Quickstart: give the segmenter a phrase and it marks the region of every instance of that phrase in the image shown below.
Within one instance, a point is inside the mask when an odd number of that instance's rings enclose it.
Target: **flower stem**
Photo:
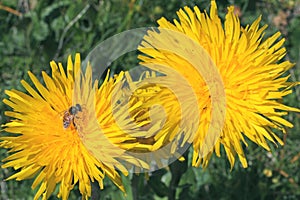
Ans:
[[[188,151],[189,153],[188,149],[183,155],[183,156],[185,159],[186,160],[182,161],[177,160],[174,162],[169,165],[171,166],[169,166],[172,177],[170,182],[169,189],[168,200],[175,200],[176,198],[176,191],[178,187],[180,180],[182,176],[186,171],[188,166],[187,167],[188,161]]]
[[[98,184],[96,183],[98,182],[92,182],[91,185],[92,189],[91,194],[91,200],[99,200],[100,198],[100,189]]]
[[[133,200],[138,200],[139,194],[138,195],[139,176],[137,174],[133,174],[131,181],[131,185],[132,193]]]

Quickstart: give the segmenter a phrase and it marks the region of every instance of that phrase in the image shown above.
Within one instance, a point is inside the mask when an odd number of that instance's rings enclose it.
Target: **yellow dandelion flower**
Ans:
[[[142,134],[133,134],[134,140],[125,141],[124,143],[136,143],[131,149],[127,149],[131,155],[147,163],[151,163],[150,169],[146,169],[150,171],[165,167],[171,162],[181,157],[182,154],[187,147],[183,137],[182,139],[183,134],[179,134],[181,129],[180,127],[180,123],[174,123],[174,119],[181,118],[181,115],[188,110],[182,112],[179,99],[175,94],[177,91],[167,87],[162,84],[164,77],[157,76],[157,74],[153,71],[144,71],[137,81],[133,81],[130,73],[125,73],[128,88],[123,86],[122,90],[124,94],[128,99],[128,104],[131,109],[130,115],[134,122],[139,128],[140,131],[146,131]],[[135,172],[145,171],[145,168],[141,169],[139,168],[135,168]]]
[[[103,179],[106,174],[120,189],[124,191],[120,175],[116,170],[118,169],[127,175],[127,171],[117,159],[128,158],[133,163],[133,158],[123,155],[125,148],[132,148],[121,143],[132,138],[116,127],[116,123],[113,119],[113,115],[121,115],[110,106],[112,96],[111,91],[123,81],[124,73],[112,78],[106,78],[99,89],[97,80],[92,85],[92,71],[90,65],[83,74],[81,67],[80,55],[76,54],[74,64],[69,56],[66,73],[61,63],[57,65],[53,60],[50,64],[52,71],[52,77],[42,72],[43,79],[45,86],[39,82],[38,78],[30,72],[28,74],[36,89],[30,86],[26,81],[22,80],[22,84],[29,94],[14,90],[5,91],[9,98],[3,100],[13,111],[6,111],[5,115],[14,118],[9,122],[3,125],[5,131],[12,134],[11,136],[2,136],[0,146],[9,149],[12,154],[3,160],[3,168],[12,167],[18,171],[7,179],[23,180],[35,177],[32,189],[40,186],[34,198],[38,199],[41,195],[46,200],[59,184],[58,198],[68,199],[69,194],[76,184],[79,184],[79,190],[85,200],[91,195],[91,182],[97,181],[101,190],[103,186]],[[96,136],[96,141],[91,142]]]
[[[131,77],[128,73],[126,74],[127,80],[131,83],[128,88],[122,90],[129,96],[129,102],[130,108],[139,103],[140,103],[140,106],[132,110],[130,114],[134,120],[141,129],[147,130],[147,135],[142,135],[142,137],[136,136],[136,140],[141,142],[133,149],[137,150],[140,148],[141,151],[145,150],[154,151],[158,149],[162,146],[169,142],[168,140],[164,142],[169,135],[177,134],[179,128],[177,124],[172,123],[172,119],[180,113],[180,109],[177,113],[173,112],[172,114],[173,109],[177,109],[180,105],[173,105],[174,103],[176,104],[176,97],[169,88],[165,88],[155,82],[158,82],[155,72],[146,71],[140,78],[138,81],[134,82]],[[170,100],[171,103],[167,104],[165,99]]]
[[[261,17],[245,27],[241,26],[238,16],[234,14],[234,7],[230,6],[223,25],[218,15],[216,2],[211,0],[210,14],[200,11],[197,7],[180,9],[177,13],[179,21],[175,20],[173,24],[164,18],[158,20],[159,27],[157,31],[149,31],[140,46],[140,51],[145,54],[139,56],[144,66],[168,75],[171,69],[177,72],[188,81],[197,97],[200,121],[193,140],[194,153],[192,162],[193,166],[206,166],[213,152],[220,157],[220,147],[222,143],[232,168],[237,154],[244,168],[248,166],[243,150],[243,144],[247,146],[245,136],[270,152],[269,141],[283,145],[283,141],[272,131],[276,129],[285,133],[285,128],[294,126],[282,117],[287,115],[287,111],[300,111],[298,109],[287,106],[282,103],[282,98],[292,92],[291,88],[297,84],[288,82],[288,77],[284,74],[294,65],[288,61],[281,61],[287,52],[283,46],[285,40],[280,38],[281,34],[278,32],[263,40],[264,32],[268,25],[260,26]],[[212,113],[218,104],[214,104],[211,93],[217,91],[222,85],[225,99],[219,102],[225,106],[225,110],[217,109],[220,117],[224,114],[224,124],[218,133],[212,149],[204,155],[202,150],[208,141],[213,140],[214,136],[208,135],[211,139],[205,140],[209,125],[213,121]],[[215,68],[222,81],[216,89],[208,85],[214,83],[215,74],[211,73]],[[199,62],[205,70],[200,73],[195,69],[199,66],[192,65]],[[221,94],[219,98],[223,98]]]

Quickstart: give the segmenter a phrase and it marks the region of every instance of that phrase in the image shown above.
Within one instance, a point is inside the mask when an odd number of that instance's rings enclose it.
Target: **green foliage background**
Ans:
[[[156,26],[156,20],[163,16],[170,20],[176,17],[176,11],[184,6],[197,6],[202,9],[209,9],[210,0],[171,0],[167,1],[135,0],[109,0],[105,1],[87,0],[50,0],[1,0],[0,5],[0,98],[5,98],[4,90],[13,88],[24,91],[19,82],[23,79],[28,80],[27,71],[29,70],[39,76],[42,70],[49,72],[49,61],[54,60],[66,63],[67,56],[80,52],[83,59],[92,48],[105,39],[125,30],[141,27]],[[299,114],[291,113],[287,118],[294,123],[295,128],[287,130],[288,134],[283,136],[286,145],[277,147],[273,145],[273,153],[267,152],[253,144],[245,149],[249,165],[248,169],[243,169],[239,163],[231,170],[224,151],[221,158],[213,157],[207,169],[192,168],[189,161],[182,163],[175,162],[167,169],[159,170],[146,179],[143,174],[124,177],[124,182],[127,192],[127,196],[123,195],[109,180],[105,180],[105,189],[100,192],[94,192],[102,199],[169,199],[186,199],[300,199],[300,150],[300,127]],[[269,24],[266,36],[280,30],[286,39],[287,54],[285,59],[289,59],[297,65],[290,72],[292,81],[300,80],[300,0],[259,0],[222,1],[218,2],[220,16],[224,18],[227,6],[232,4],[236,5],[241,16],[241,23],[245,25],[254,21],[259,15],[263,15],[262,24]],[[30,187],[32,180],[28,180],[20,182],[3,180],[13,173],[13,169],[4,169],[0,168],[0,199],[33,199],[34,193]],[[131,56],[121,58],[112,64],[112,72],[129,69],[137,64],[136,56],[133,52]],[[285,99],[287,104],[299,108],[300,88],[296,87],[294,93]],[[1,102],[0,107],[0,124],[4,123],[8,120],[3,114],[7,107]],[[70,199],[81,199],[79,192],[75,189],[71,192]],[[1,148],[0,153],[1,160],[7,156],[7,152]],[[22,16],[7,9],[7,7],[19,12]],[[171,190],[175,191],[175,196],[170,195]],[[53,195],[50,199],[58,199]]]

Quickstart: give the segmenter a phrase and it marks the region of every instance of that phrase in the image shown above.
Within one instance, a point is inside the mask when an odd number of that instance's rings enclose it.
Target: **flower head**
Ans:
[[[287,115],[287,111],[299,111],[298,109],[287,106],[282,103],[282,98],[292,92],[291,87],[297,84],[288,82],[289,77],[284,74],[294,65],[288,61],[281,61],[287,52],[283,46],[285,40],[280,38],[281,34],[277,32],[269,38],[263,39],[266,25],[259,27],[261,16],[250,25],[242,27],[238,17],[234,13],[234,7],[230,6],[223,25],[218,15],[216,2],[211,0],[210,14],[202,12],[195,6],[193,10],[187,7],[176,12],[180,21],[174,20],[174,25],[163,17],[158,22],[159,26],[158,31],[149,31],[139,49],[144,55],[139,56],[143,65],[168,75],[171,69],[176,71],[188,81],[197,98],[200,120],[193,139],[194,154],[192,165],[197,166],[201,165],[206,166],[214,150],[220,157],[220,145],[224,147],[231,165],[233,167],[236,153],[243,166],[247,168],[247,162],[243,150],[243,144],[247,146],[245,136],[265,149],[270,150],[267,140],[276,143],[283,144],[283,141],[273,132],[274,128],[285,133],[285,128],[294,126],[282,117]],[[221,78],[224,92],[225,100],[219,103],[225,105],[225,110],[217,109],[219,116],[224,115],[224,124],[217,134],[213,147],[204,155],[201,149],[205,147],[208,140],[205,140],[212,118],[212,111],[218,104],[212,105],[212,95],[213,87],[208,87],[216,75],[210,72],[216,69],[218,74]],[[193,64],[203,60],[204,58],[206,70],[201,74]],[[209,55],[211,62],[204,56]],[[184,36],[177,37],[179,33]],[[173,53],[170,49],[174,49]]]
[[[51,62],[52,73],[51,77],[44,72],[42,74],[45,85],[41,84],[37,77],[30,72],[28,74],[36,89],[32,87],[25,81],[20,81],[29,94],[15,90],[5,91],[10,99],[4,99],[4,103],[11,107],[13,111],[6,111],[5,115],[14,118],[9,122],[3,125],[5,131],[12,134],[8,136],[2,136],[0,146],[9,149],[12,154],[3,160],[3,168],[12,167],[18,171],[7,179],[22,180],[35,177],[32,187],[33,189],[40,185],[34,199],[38,199],[41,195],[47,199],[59,184],[58,198],[68,199],[69,194],[75,185],[79,183],[79,190],[85,200],[91,195],[91,181],[97,181],[100,188],[103,188],[103,179],[106,174],[120,189],[124,191],[120,175],[116,170],[118,169],[127,175],[127,169],[116,159],[129,158],[131,162],[135,162],[133,158],[124,155],[125,150],[136,144],[121,144],[125,141],[133,139],[118,127],[113,115],[123,116],[121,112],[111,107],[112,91],[121,84],[124,78],[124,72],[111,78],[107,76],[99,89],[97,80],[92,84],[92,73],[91,66],[87,66],[85,73],[83,73],[79,54],[76,55],[74,64],[69,56],[66,73],[60,63]],[[126,127],[131,123],[127,120],[122,125]]]
[[[183,111],[180,105],[180,99],[174,94],[178,92],[167,85],[163,84],[164,76],[159,76],[156,72],[147,70],[143,72],[139,78],[139,80],[133,81],[129,73],[125,74],[128,87],[123,87],[122,91],[128,100],[128,104],[131,109],[129,114],[138,128],[139,132],[130,134],[133,136],[134,140],[125,141],[124,144],[129,143],[136,143],[131,149],[127,149],[129,153],[140,160],[150,164],[149,168],[135,168],[135,172],[156,170],[167,166],[168,164],[176,159],[180,158],[187,147],[183,145],[186,139],[183,139],[183,134],[179,134],[182,129],[179,123],[175,123],[174,119],[180,119],[182,115],[190,109]]]

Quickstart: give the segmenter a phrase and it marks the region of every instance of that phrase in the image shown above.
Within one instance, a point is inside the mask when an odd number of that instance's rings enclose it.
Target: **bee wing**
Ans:
[[[60,112],[56,115],[59,116],[62,121],[63,128],[66,129],[69,127],[73,119],[72,116],[68,111],[69,110],[65,110]]]
[[[64,129],[67,129],[70,125],[70,121],[66,120],[63,120],[63,125]]]
[[[66,113],[69,111],[65,110],[60,112],[56,115],[59,116],[61,117],[59,118],[63,118],[66,114]]]

